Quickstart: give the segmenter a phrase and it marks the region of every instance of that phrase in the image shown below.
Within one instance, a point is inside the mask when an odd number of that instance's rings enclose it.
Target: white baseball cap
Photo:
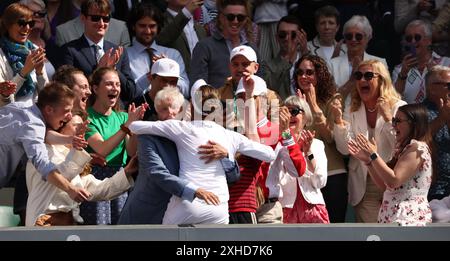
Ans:
[[[253,96],[258,96],[262,94],[267,94],[267,86],[265,81],[261,78],[255,75],[251,75],[252,80],[253,79],[255,86],[253,92]],[[244,77],[241,77],[241,78],[238,84],[235,94],[237,95],[237,94],[245,92],[243,81]]]
[[[177,62],[171,59],[167,58],[161,58],[156,61],[152,66],[151,71],[151,75],[156,74],[163,77],[175,77],[180,78],[180,70],[179,66]]]
[[[250,47],[245,45],[240,45],[242,46],[238,46],[233,49],[230,54],[230,62],[235,56],[240,55],[244,56],[245,58],[251,62],[257,62],[257,56],[255,51]]]

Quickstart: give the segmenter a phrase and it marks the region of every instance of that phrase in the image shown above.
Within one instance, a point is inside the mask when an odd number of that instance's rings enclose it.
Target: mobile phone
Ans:
[[[405,51],[413,56],[416,56],[416,49],[415,45],[411,45],[413,44],[409,45],[405,45],[404,47]]]

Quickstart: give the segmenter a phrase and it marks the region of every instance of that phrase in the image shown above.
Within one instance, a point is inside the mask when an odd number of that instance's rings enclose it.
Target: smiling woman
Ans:
[[[15,3],[7,7],[2,17],[0,28],[1,37],[0,40],[0,82],[10,80],[17,84],[17,92],[6,97],[2,96],[0,100],[0,106],[13,101],[20,101],[30,105],[34,103],[37,97],[37,91],[43,88],[48,81],[47,75],[44,69],[45,57],[45,53],[44,49],[33,44],[28,38],[35,23],[33,19],[33,11],[23,4]]]

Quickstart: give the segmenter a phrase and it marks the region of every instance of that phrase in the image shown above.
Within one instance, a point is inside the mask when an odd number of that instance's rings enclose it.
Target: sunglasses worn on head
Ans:
[[[238,22],[243,22],[247,17],[246,15],[240,14],[224,14],[224,15],[227,19],[227,20],[231,22],[235,21],[235,18],[236,20],[237,18]]]
[[[364,77],[365,80],[368,81],[372,80],[372,79],[377,77],[378,73],[371,72],[367,72],[363,73],[359,71],[355,71],[357,72],[354,72],[354,77],[356,80],[360,80]]]
[[[394,117],[392,119],[392,126],[397,126],[399,123],[404,122],[410,122],[410,120],[406,119],[402,119]]]
[[[357,41],[361,41],[363,38],[364,37],[362,33],[348,33],[344,34],[344,36],[345,40],[350,41],[354,39]]]
[[[17,22],[17,24],[21,27],[26,27],[24,26],[29,25],[30,28],[33,28],[35,24],[35,21],[33,20],[26,21],[22,19],[19,19]]]
[[[47,11],[43,10],[42,11],[38,11],[33,13],[33,16],[37,18],[43,18],[47,15]]]
[[[289,110],[290,114],[294,117],[298,116],[297,115],[301,113],[302,115],[304,112],[304,110],[300,108],[293,108]]]
[[[414,38],[415,42],[417,42],[421,41],[422,37],[420,34],[415,34],[413,35],[406,35],[405,37],[405,41],[409,43],[411,43]]]
[[[285,39],[287,35],[288,36],[289,35],[289,31],[279,31],[277,34],[277,36],[281,39]],[[296,37],[296,32],[294,31],[290,31],[290,33],[291,39],[295,39]]]
[[[110,21],[111,17],[110,15],[105,16],[97,15],[88,15],[90,18],[92,22],[99,22],[101,18],[102,19],[104,23],[108,23]]]
[[[298,69],[297,75],[300,76],[302,76],[306,74],[307,76],[311,76],[314,75],[315,71],[311,69],[301,70],[303,69]]]

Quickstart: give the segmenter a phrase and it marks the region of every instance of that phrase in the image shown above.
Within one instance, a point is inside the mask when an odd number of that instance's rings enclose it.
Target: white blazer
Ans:
[[[350,65],[348,59],[348,55],[346,54],[342,54],[339,56],[331,59],[329,63],[327,63],[330,67],[330,73],[333,75],[337,88],[339,88],[346,83],[349,79],[351,75]],[[388,68],[387,63],[385,59],[376,56],[370,55],[365,52],[364,51],[364,56],[363,61],[374,59],[381,61],[386,67],[387,70]]]
[[[324,143],[320,140],[314,139],[310,149],[313,154],[316,161],[316,167],[313,173],[307,169],[304,174],[300,177],[291,159],[287,148],[278,143],[275,151],[277,156],[275,161],[271,165],[269,171],[269,176],[279,176],[279,182],[281,190],[279,201],[283,207],[292,208],[295,202],[297,195],[297,186],[299,187],[302,194],[306,201],[311,204],[325,204],[321,190],[326,184],[327,180],[327,161]]]
[[[335,124],[333,131],[338,151],[345,155],[349,155],[348,146],[348,141],[351,136],[361,133],[365,135],[368,139],[368,127],[364,104],[362,103],[359,109],[354,112],[350,112],[350,106],[346,106],[343,117],[349,124],[344,127]],[[350,157],[349,166],[348,185],[349,199],[349,203],[355,206],[361,201],[366,191],[367,167],[358,159]],[[386,122],[380,114],[378,113],[374,133],[374,137],[377,144],[377,153],[385,162],[389,161],[392,157],[394,151],[395,141],[395,135],[392,131],[392,126],[391,122]],[[394,116],[399,107],[406,104],[406,102],[399,100],[393,107],[391,112]]]

